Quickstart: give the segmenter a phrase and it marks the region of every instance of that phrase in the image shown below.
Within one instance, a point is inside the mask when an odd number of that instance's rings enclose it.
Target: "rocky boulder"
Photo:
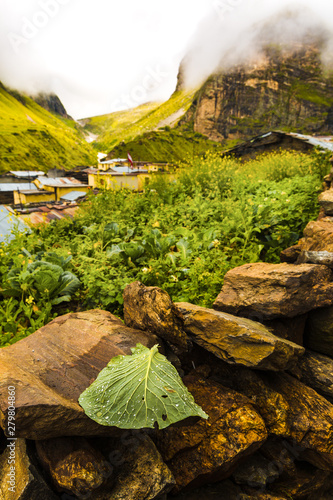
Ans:
[[[179,317],[171,299],[168,293],[157,287],[147,287],[138,281],[130,284],[125,288],[123,296],[124,298],[124,320],[126,325],[130,327],[154,333],[171,344],[175,345],[181,350],[188,350],[188,340],[186,335],[182,329],[182,325]]]
[[[319,205],[323,208],[326,215],[333,215],[333,189],[330,189],[325,191],[320,194],[318,199]]]
[[[304,236],[299,242],[299,246],[302,251],[322,251],[333,252],[333,219],[330,217],[326,217],[320,220],[309,222],[304,231]]]
[[[174,303],[183,319],[183,328],[192,340],[228,363],[241,365],[264,370],[284,370],[291,366],[304,352],[304,348],[275,336],[262,324],[243,318],[186,303]]]
[[[154,335],[126,327],[119,319],[107,312],[97,310],[79,313],[72,313],[58,318],[28,337],[11,346],[0,349],[0,424],[3,429],[7,429],[8,405],[8,386],[16,387],[16,436],[31,439],[46,439],[59,436],[80,435],[109,435],[117,431],[109,427],[100,426],[87,417],[78,403],[78,397],[96,378],[98,374],[114,356],[131,354],[131,348],[140,343],[150,348],[159,342]]]
[[[267,437],[267,432],[263,420],[248,398],[213,381],[206,380],[194,374],[185,377],[183,381],[198,403],[209,416],[208,420],[201,420],[193,425],[184,425],[177,427],[170,427],[161,431],[157,431],[154,439],[158,448],[176,480],[176,485],[174,493],[186,487],[193,488],[203,484],[218,481],[230,476],[236,466],[246,457],[254,453],[263,443]]]
[[[247,264],[229,271],[225,276],[222,290],[214,304],[214,308],[221,311],[261,321],[285,317],[289,318],[301,315],[313,309],[333,305],[333,293],[332,272],[327,266],[304,264],[297,266],[285,263],[279,264],[257,263],[254,264]]]
[[[298,370],[301,381],[318,392],[331,402],[333,402],[333,360],[326,356],[307,350],[304,356],[300,360],[298,364]]]

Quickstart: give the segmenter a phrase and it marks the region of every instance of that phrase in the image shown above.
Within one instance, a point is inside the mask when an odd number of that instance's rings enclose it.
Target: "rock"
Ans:
[[[305,354],[299,362],[298,367],[300,371],[300,380],[305,384],[311,387],[326,398],[333,404],[333,360],[330,358],[312,351],[307,350]]]
[[[105,311],[96,310],[80,313],[72,313],[58,318],[28,337],[11,346],[0,349],[0,423],[3,429],[7,429],[8,403],[8,386],[16,386],[16,421],[17,437],[25,437],[29,439],[47,439],[60,436],[75,435],[109,435],[119,431],[109,427],[100,426],[87,417],[78,403],[78,397],[95,379],[99,373],[115,355],[128,354],[138,342],[150,348],[159,341],[153,335],[126,327],[119,319]]]
[[[139,431],[128,432],[120,439],[114,439],[110,438],[103,441],[102,447],[106,457],[113,468],[112,487],[108,483],[101,491],[97,491],[89,497],[92,500],[145,500],[162,499],[171,489],[175,485],[175,481],[170,471],[162,459],[160,454],[151,439],[146,435]]]
[[[280,475],[279,471],[276,467],[272,467],[270,462],[261,455],[259,451],[257,453],[250,457],[244,462],[240,464],[233,474],[233,478],[237,484],[244,484],[256,488],[266,489],[266,486],[276,480]]]
[[[176,480],[176,486],[172,493],[178,492],[184,488],[196,488],[204,484],[219,481],[230,476],[237,465],[246,457],[254,453],[267,438],[267,432],[263,420],[251,403],[248,398],[215,382],[192,375],[188,375],[182,380],[194,397],[195,401],[200,405],[209,416],[208,420],[201,420],[195,424],[169,428],[156,432],[154,439],[158,448]]]
[[[130,284],[125,288],[123,296],[124,298],[124,320],[126,325],[130,327],[154,333],[155,334],[184,351],[188,350],[188,340],[181,326],[181,321],[173,305],[173,303],[168,293],[157,287],[147,287],[138,281]]]
[[[225,276],[222,290],[214,304],[214,308],[221,311],[261,321],[285,317],[289,318],[301,315],[315,308],[333,305],[333,294],[332,271],[325,266],[306,264],[297,266],[285,263],[280,264],[256,263],[254,264],[247,264],[229,271]]]
[[[295,245],[293,246],[288,248],[282,251],[280,255],[280,259],[282,263],[292,263],[296,262],[302,250],[302,249],[301,245]]]
[[[324,209],[326,215],[333,215],[333,189],[329,189],[321,193],[318,198],[319,205]]]
[[[224,313],[186,303],[175,303],[175,307],[183,317],[183,328],[192,340],[228,363],[241,365],[264,370],[284,370],[295,362],[304,352],[304,348],[275,336],[264,326],[248,319],[240,318]]]
[[[101,486],[112,473],[112,467],[105,459],[102,454],[93,448],[84,437],[66,437],[47,440],[36,441],[36,447],[39,459],[43,467],[51,478],[54,485],[57,491],[70,493],[80,497],[85,497]]]
[[[303,339],[305,328],[305,326],[308,315],[304,314],[293,318],[281,318],[273,320],[263,321],[263,324],[275,335],[281,338],[288,340],[297,344],[303,346]]]
[[[297,264],[309,263],[321,265],[325,265],[331,268],[333,268],[333,252],[321,251],[302,251],[299,256],[296,263]]]
[[[303,251],[322,251],[333,252],[333,219],[329,217],[324,218],[319,221],[313,221],[309,222],[304,231],[304,237],[299,241],[299,245]]]
[[[333,358],[333,307],[319,309],[310,313],[306,324],[304,344],[310,349],[329,356]]]
[[[17,439],[17,441],[11,441],[12,447],[7,449],[0,457],[0,496],[1,500],[57,500],[59,497],[49,488],[33,462],[27,449],[27,445],[25,439]],[[15,455],[15,463],[10,463]]]
[[[284,373],[263,373],[259,376],[267,386],[272,390],[280,394],[288,406],[284,413],[286,420],[286,429],[289,428],[289,432],[286,435],[291,443],[292,442],[297,454],[297,458],[307,461],[316,467],[325,470],[333,471],[333,448],[332,444],[333,428],[333,405],[313,390],[289,375]],[[265,413],[261,411],[263,406],[259,405],[259,410],[265,421]],[[268,401],[267,408],[268,412],[270,403]],[[262,399],[260,404],[265,405]],[[280,407],[276,406],[277,411]]]

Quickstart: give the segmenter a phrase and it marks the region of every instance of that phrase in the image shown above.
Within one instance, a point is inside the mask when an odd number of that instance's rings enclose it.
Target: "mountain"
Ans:
[[[202,134],[215,141],[247,138],[275,129],[310,134],[333,134],[333,75],[322,67],[320,46],[295,44],[287,48],[277,44],[268,44],[264,49],[262,58],[251,66],[239,66],[227,71],[221,71],[211,76],[202,86],[195,101],[182,119],[181,123],[192,123],[195,132]],[[181,79],[178,88],[182,88]]]
[[[69,169],[79,165],[91,165],[96,163],[96,153],[86,141],[80,126],[73,120],[69,118],[59,99],[55,96],[47,98],[44,93],[44,104],[49,107],[50,112],[40,106],[36,101],[26,95],[6,88],[0,83],[0,172],[5,172],[11,170],[48,170],[55,167]]]

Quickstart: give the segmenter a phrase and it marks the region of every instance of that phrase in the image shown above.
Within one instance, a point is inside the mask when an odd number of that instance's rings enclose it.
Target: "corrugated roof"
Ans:
[[[38,208],[38,211],[34,211],[28,214],[23,214],[19,216],[20,219],[29,225],[33,225],[41,223],[48,223],[52,220],[58,220],[67,217],[73,218],[75,213],[79,207],[77,205],[69,207],[47,208],[46,206]]]
[[[311,136],[295,133],[289,133],[285,135],[289,135],[296,138],[297,138],[314,146],[314,147],[318,147],[326,150],[333,151],[333,143],[328,142]]]
[[[53,178],[41,177],[43,178],[39,177],[36,179],[43,185],[53,187],[61,187],[72,186],[72,185],[76,187],[81,186],[87,186],[88,188],[88,185],[82,183],[78,180],[74,178],[70,177]]]
[[[44,176],[45,174],[45,172],[41,171],[10,171],[10,173],[14,176],[19,178],[22,177],[28,177],[26,178],[33,177]]]
[[[32,183],[0,183],[0,191],[5,192],[9,192],[21,190],[19,191],[27,191],[36,190],[36,185]]]
[[[85,193],[81,191],[71,191],[71,192],[61,197],[61,200],[70,201],[75,201],[81,197],[86,196],[86,193]]]
[[[105,161],[99,161],[99,163],[104,164],[108,164],[119,163],[128,162],[128,159],[123,159],[117,158],[119,159],[113,159]]]
[[[17,228],[21,231],[28,231],[29,229],[27,225],[23,221],[18,218],[3,205],[0,205],[0,242],[7,241],[11,240],[14,236],[12,232],[14,228]]]

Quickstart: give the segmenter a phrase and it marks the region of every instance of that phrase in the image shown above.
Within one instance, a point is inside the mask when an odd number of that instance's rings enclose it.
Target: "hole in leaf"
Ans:
[[[167,418],[167,415],[163,414],[162,417],[162,418],[164,422]]]
[[[169,396],[165,395],[162,395],[162,398],[167,398]]]

